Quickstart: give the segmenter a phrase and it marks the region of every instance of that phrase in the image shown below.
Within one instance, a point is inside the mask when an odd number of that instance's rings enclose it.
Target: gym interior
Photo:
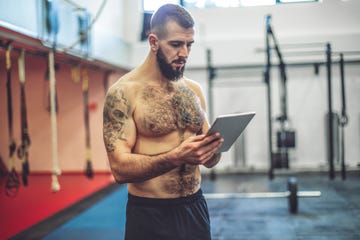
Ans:
[[[119,78],[143,62],[149,49],[147,37],[151,15],[160,5],[167,2],[181,4],[191,13],[195,21],[195,42],[186,65],[185,76],[199,83],[206,99],[208,120],[211,124],[219,115],[252,112],[256,114],[217,165],[210,169],[201,166],[202,181],[201,186],[209,208],[212,240],[257,239],[282,239],[289,240],[310,239],[353,240],[360,238],[360,0],[331,0],[205,1],[184,0],[164,1],[136,0],[56,0],[10,1],[0,0],[0,187],[0,239],[123,239],[128,186],[116,183],[111,172],[103,139],[103,108],[107,91]]]

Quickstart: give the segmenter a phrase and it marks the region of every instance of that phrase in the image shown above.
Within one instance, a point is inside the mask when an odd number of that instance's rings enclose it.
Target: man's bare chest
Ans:
[[[204,119],[204,114],[202,110],[199,98],[194,93],[194,92],[184,85],[180,85],[169,89],[165,89],[152,86],[147,86],[140,90],[137,101],[137,106],[134,114],[138,132],[145,136],[153,137],[166,135],[174,131],[183,131],[188,130],[193,132],[197,132],[201,129]]]

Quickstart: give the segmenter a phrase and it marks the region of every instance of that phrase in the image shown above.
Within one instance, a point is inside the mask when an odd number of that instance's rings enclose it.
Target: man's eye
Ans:
[[[172,43],[170,44],[174,47],[179,47],[180,45],[180,43],[174,42],[176,43]]]

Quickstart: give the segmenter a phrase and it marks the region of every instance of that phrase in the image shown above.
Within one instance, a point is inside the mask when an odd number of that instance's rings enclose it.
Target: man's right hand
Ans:
[[[175,158],[178,162],[178,166],[181,166],[183,164],[188,164],[197,165],[204,164],[208,161],[213,157],[217,150],[221,145],[223,141],[219,133],[215,133],[207,137],[205,134],[199,135],[195,135],[188,138],[171,152],[175,154]]]

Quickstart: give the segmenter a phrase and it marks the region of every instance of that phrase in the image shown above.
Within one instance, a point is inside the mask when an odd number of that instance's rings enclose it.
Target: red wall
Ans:
[[[57,87],[59,110],[57,119],[58,127],[58,156],[59,166],[62,171],[83,171],[85,164],[85,135],[83,103],[82,86],[81,82],[74,82],[71,76],[72,65],[65,63],[59,63],[59,68],[56,72]],[[47,172],[52,170],[52,158],[50,116],[46,108],[48,104],[47,100],[49,92],[48,87],[49,81],[44,81],[47,64],[47,58],[27,54],[25,58],[26,93],[27,114],[28,118],[28,125],[31,141],[29,163],[30,161],[30,171],[41,172]],[[105,92],[103,81],[104,75],[104,70],[94,70],[88,69],[89,81],[89,103],[98,106],[90,111],[90,123],[92,154],[93,167],[94,171],[109,171],[108,164],[102,138],[102,114]],[[5,57],[5,50],[0,48],[0,153],[3,160],[8,167],[9,165],[9,153],[8,146],[9,142],[7,104]],[[13,119],[14,133],[16,144],[19,145],[21,140],[20,129],[20,93],[18,77],[18,66],[17,61],[19,53],[15,51],[12,54],[12,81]],[[120,77],[124,73],[120,71],[110,75],[110,84]],[[16,157],[16,171],[21,171],[21,163]]]

